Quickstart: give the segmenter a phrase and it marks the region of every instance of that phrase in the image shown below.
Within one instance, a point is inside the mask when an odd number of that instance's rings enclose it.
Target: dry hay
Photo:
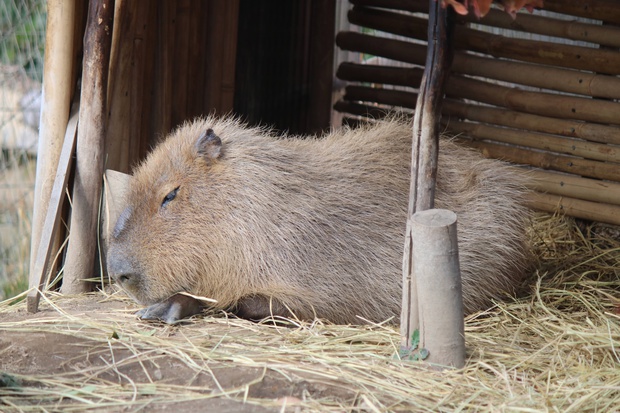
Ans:
[[[295,323],[289,327],[256,324],[218,314],[194,320],[180,327],[140,322],[133,317],[134,306],[120,293],[64,298],[54,295],[41,304],[44,311],[34,318],[25,314],[25,304],[0,303],[0,369],[8,373],[0,377],[0,411],[161,411],[171,407],[179,411],[275,411],[368,412],[401,411],[561,412],[620,411],[620,241],[615,229],[599,225],[579,226],[571,219],[537,215],[532,235],[542,263],[525,297],[469,317],[466,322],[467,364],[462,371],[433,372],[418,364],[395,359],[400,340],[397,328],[389,326],[344,327],[320,323]],[[38,351],[33,348],[35,342],[43,343]]]

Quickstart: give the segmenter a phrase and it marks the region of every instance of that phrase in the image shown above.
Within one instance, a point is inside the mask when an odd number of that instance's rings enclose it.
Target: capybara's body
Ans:
[[[323,318],[338,323],[361,323],[363,318],[377,323],[392,317],[397,322],[402,300],[402,261],[409,192],[411,145],[411,126],[396,119],[372,126],[332,133],[322,138],[277,138],[264,129],[250,128],[232,119],[208,118],[184,125],[159,145],[135,171],[126,208],[115,227],[108,255],[109,272],[140,304],[153,305],[181,291],[218,300],[214,306],[239,312],[250,317],[291,311],[300,319]],[[441,141],[435,206],[457,212],[459,251],[466,314],[487,307],[493,299],[512,292],[521,281],[529,263],[525,232],[528,211],[522,204],[523,191],[521,174],[500,162],[483,158],[480,154],[447,141]]]

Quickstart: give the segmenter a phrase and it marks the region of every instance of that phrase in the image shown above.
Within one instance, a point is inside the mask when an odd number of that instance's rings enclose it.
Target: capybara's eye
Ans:
[[[176,187],[176,188],[167,194],[164,198],[162,202],[161,207],[164,207],[175,198],[177,193],[179,189],[179,187]]]

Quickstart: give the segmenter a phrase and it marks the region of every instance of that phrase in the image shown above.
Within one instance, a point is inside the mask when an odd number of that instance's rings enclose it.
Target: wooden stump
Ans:
[[[431,209],[414,213],[411,228],[412,238],[421,242],[414,242],[412,251],[413,273],[416,280],[417,288],[420,293],[417,298],[420,333],[419,348],[428,350],[427,362],[439,365],[460,368],[464,366],[465,354],[463,304],[457,240],[457,215],[452,211],[440,209]]]

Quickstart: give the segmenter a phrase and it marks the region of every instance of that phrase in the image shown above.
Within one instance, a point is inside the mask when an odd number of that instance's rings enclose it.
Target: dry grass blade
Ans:
[[[570,219],[537,214],[531,235],[541,264],[523,297],[471,316],[466,321],[468,361],[464,370],[437,373],[413,363],[404,363],[394,358],[400,341],[397,328],[385,325],[361,326],[337,326],[319,322],[307,323],[293,322],[290,327],[257,324],[215,313],[178,327],[141,322],[133,317],[134,305],[121,294],[100,293],[70,298],[48,293],[41,315],[27,316],[23,303],[0,302],[0,371],[0,411],[161,411],[174,405],[177,409],[245,411],[382,412],[388,411],[575,412],[615,411],[620,405],[620,242],[614,228],[598,225],[580,226]]]

